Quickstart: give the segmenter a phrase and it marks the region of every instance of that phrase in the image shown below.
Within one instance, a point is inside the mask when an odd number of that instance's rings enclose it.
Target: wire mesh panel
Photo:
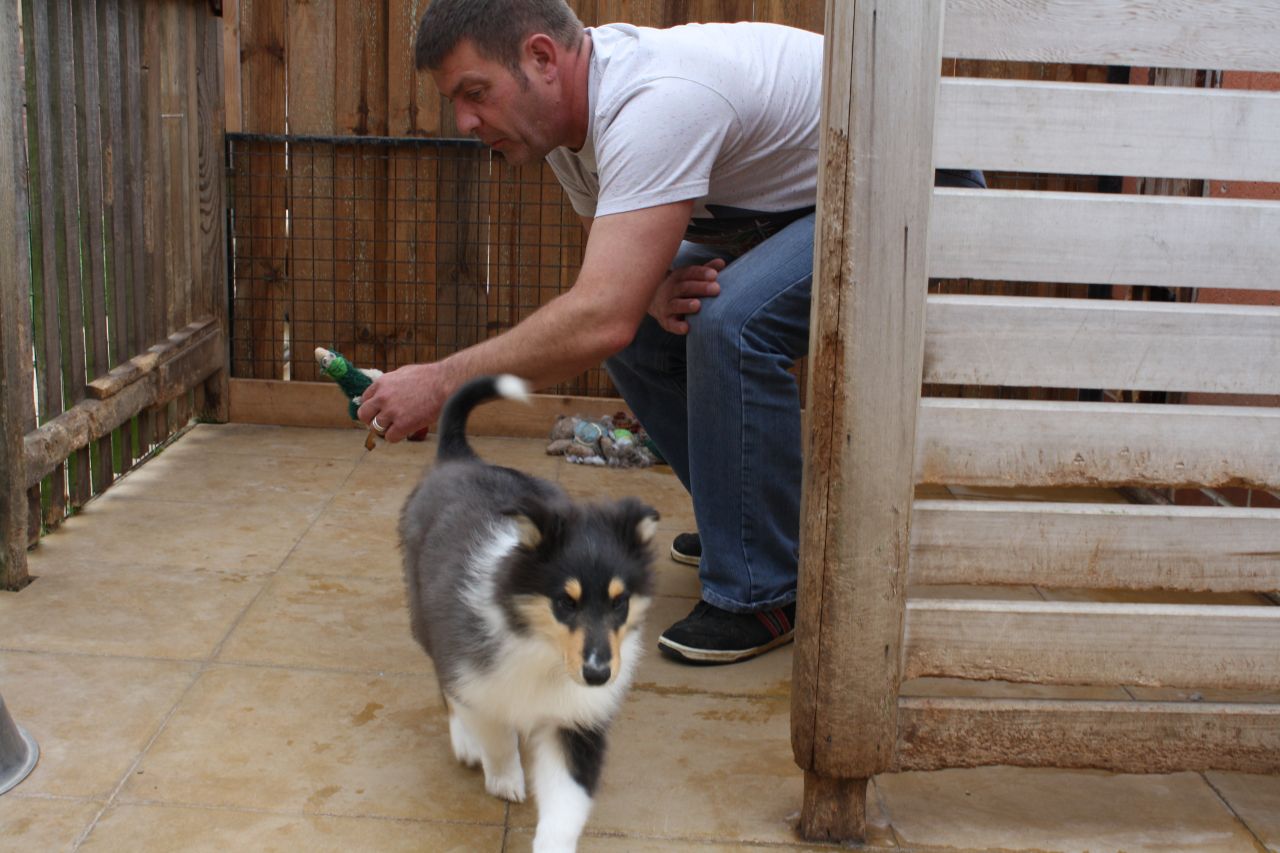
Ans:
[[[511,168],[476,142],[450,139],[298,137],[228,134],[233,304],[233,375],[244,378],[316,380],[315,347],[335,348],[361,366],[388,370],[405,364],[432,361],[509,329],[573,284],[582,256],[583,227],[546,166]],[[553,389],[558,393],[591,396],[617,396],[601,367]]]

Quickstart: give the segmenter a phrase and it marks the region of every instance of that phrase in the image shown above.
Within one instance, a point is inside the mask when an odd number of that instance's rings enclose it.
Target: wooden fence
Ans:
[[[317,379],[312,353],[316,345],[337,348],[362,365],[384,369],[438,357],[511,327],[572,284],[582,253],[582,227],[548,169],[540,164],[513,170],[477,146],[427,144],[456,136],[450,108],[413,64],[413,40],[426,0],[354,4],[327,0],[283,3],[244,0],[227,6],[228,42],[239,43],[240,64],[227,75],[228,129],[255,135],[235,139],[230,203],[234,213],[234,375],[245,379]],[[587,2],[572,3],[586,25],[617,20],[661,26],[693,20],[769,20],[820,29],[821,2]],[[597,369],[556,389],[570,395],[615,396],[604,371]]]
[[[1279,0],[1162,4],[1136,0],[1067,4],[1001,0],[945,1],[858,0],[829,6],[829,34],[843,33],[846,46],[827,53],[828,115],[818,216],[831,249],[818,255],[792,714],[793,754],[806,772],[802,833],[811,838],[858,838],[865,830],[865,781],[878,772],[998,764],[1086,767],[1123,772],[1198,770],[1280,773],[1280,611],[1264,596],[1280,587],[1280,510],[1072,503],[915,501],[915,485],[1280,488],[1280,399],[1256,406],[1279,389],[1280,310],[1273,305],[1151,304],[1026,296],[930,295],[928,276],[1205,290],[1280,293],[1280,201],[1021,190],[929,189],[923,166],[952,157],[985,168],[1279,182],[1280,96],[1264,92],[937,78],[940,55],[1037,61],[1052,58],[1194,70],[1206,64],[1249,71],[1278,67]],[[921,376],[931,381],[1165,390],[1226,395],[1213,405],[938,398],[921,392]],[[903,693],[903,680],[926,677],[1163,689],[1156,701],[1074,701],[1031,689],[943,697]],[[1007,596],[918,596],[919,584],[1034,585],[1046,601],[1010,601]],[[1254,592],[1251,604],[1203,603],[1206,591]],[[1074,592],[1125,589],[1113,602]]]
[[[6,375],[3,512],[7,550],[0,566],[0,587],[15,588],[25,582],[24,548],[44,526],[53,527],[197,415],[225,418],[225,229],[223,224],[221,23],[207,3],[194,0],[0,0],[0,65],[6,121],[0,188],[0,238],[6,250],[0,272],[4,295],[0,324]],[[223,379],[204,383],[220,370]]]

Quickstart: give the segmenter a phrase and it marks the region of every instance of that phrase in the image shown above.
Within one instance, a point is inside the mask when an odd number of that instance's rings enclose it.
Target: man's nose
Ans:
[[[474,133],[480,124],[480,121],[474,112],[459,104],[455,106],[455,122],[460,132],[468,134]]]

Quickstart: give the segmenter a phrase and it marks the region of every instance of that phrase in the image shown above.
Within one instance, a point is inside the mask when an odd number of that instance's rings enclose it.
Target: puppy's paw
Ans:
[[[512,802],[523,802],[526,796],[525,781],[522,767],[517,760],[512,767],[501,773],[490,773],[486,768],[485,779],[485,786],[487,792],[498,798]]]
[[[476,767],[481,764],[482,752],[479,745],[465,725],[457,716],[451,716],[449,722],[451,744],[456,760],[463,765],[469,767]]]

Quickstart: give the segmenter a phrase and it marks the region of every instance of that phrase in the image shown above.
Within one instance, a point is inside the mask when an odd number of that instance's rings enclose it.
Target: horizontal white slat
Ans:
[[[1122,772],[1166,773],[1181,771],[1230,770],[1256,774],[1280,773],[1280,705],[1212,702],[1141,702],[903,697],[899,701],[899,731],[894,770],[928,770],[989,765],[1040,766],[1094,768]]]
[[[1280,70],[1280,0],[1109,0],[947,0],[943,45],[945,56],[1023,61],[1213,69]]]
[[[1173,178],[1257,181],[1280,181],[1280,93],[954,78],[942,79],[936,112],[934,161],[938,166],[1065,174],[1132,175]]]
[[[939,278],[954,278],[1280,290],[1280,203],[1261,201],[938,188],[934,192],[929,233],[929,276]]]
[[[1280,394],[1280,307],[1124,302],[1118,301],[941,295],[928,297],[924,381],[949,384],[1269,394]]]
[[[1145,505],[916,500],[912,514],[909,582],[913,584],[1035,585],[1064,588],[1163,589],[1223,592],[1280,590],[1280,510]]]
[[[1196,485],[1218,487],[1235,485],[1260,488],[1280,488],[1280,409],[1264,408],[925,398],[920,406],[916,446],[916,482],[990,486]]]
[[[1280,690],[1280,607],[1001,601],[926,599],[907,601],[903,678],[938,676],[1042,683],[1194,687],[1203,689]]]

